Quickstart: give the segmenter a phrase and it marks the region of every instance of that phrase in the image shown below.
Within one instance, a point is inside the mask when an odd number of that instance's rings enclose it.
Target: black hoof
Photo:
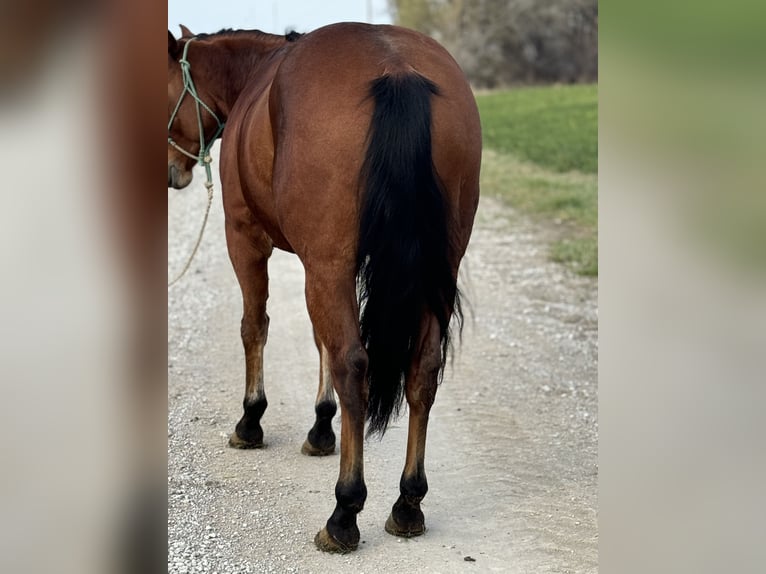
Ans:
[[[397,522],[392,513],[387,520],[385,524],[385,530],[390,534],[399,537],[410,538],[422,535],[426,530],[424,522],[416,523],[412,523],[405,525],[401,525]]]
[[[358,549],[358,539],[356,543],[344,543],[336,539],[328,533],[327,529],[324,528],[318,532],[314,540],[315,544],[319,550],[330,553],[346,554]]]
[[[335,450],[335,442],[333,441],[329,446],[321,447],[317,447],[311,444],[308,438],[303,444],[301,448],[301,453],[308,456],[326,456],[334,454]]]
[[[244,439],[238,435],[236,431],[229,437],[228,445],[232,448],[241,449],[257,449],[264,448],[265,445],[262,439],[252,440],[248,440]]]

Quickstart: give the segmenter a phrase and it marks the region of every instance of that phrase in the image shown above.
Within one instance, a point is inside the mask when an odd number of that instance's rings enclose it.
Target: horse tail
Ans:
[[[365,192],[360,213],[360,232],[357,263],[361,311],[361,336],[368,353],[368,434],[384,434],[392,415],[398,417],[404,393],[404,381],[417,346],[424,315],[430,312],[437,318],[440,330],[441,349],[440,378],[450,343],[450,318],[453,312],[461,325],[460,297],[451,262],[453,246],[451,216],[442,185],[432,160],[431,117],[431,98],[439,94],[438,86],[422,76],[413,74],[380,77],[372,82],[370,93],[375,105],[370,127],[362,175]]]

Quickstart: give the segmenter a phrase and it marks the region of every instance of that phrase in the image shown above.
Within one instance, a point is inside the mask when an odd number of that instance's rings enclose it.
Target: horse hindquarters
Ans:
[[[431,99],[438,90],[431,82],[418,75],[380,77],[371,84],[374,108],[362,173],[365,191],[359,216],[352,219],[357,228],[334,225],[333,233],[307,233],[296,226],[290,229],[299,246],[298,232],[311,247],[310,256],[301,256],[306,270],[306,296],[309,313],[321,346],[326,350],[331,379],[341,403],[340,471],[336,487],[336,508],[314,541],[322,551],[345,552],[355,549],[360,541],[356,515],[362,510],[366,497],[363,468],[364,418],[369,418],[371,432],[382,432],[404,396],[404,379],[415,362],[424,364],[419,392],[408,383],[407,397],[413,399],[412,455],[408,454],[407,474],[405,507],[395,513],[399,523],[413,533],[419,529],[408,516],[417,512],[426,487],[422,465],[427,418],[447,344],[449,319],[456,305],[457,290],[452,264],[453,258],[448,208],[431,160]],[[328,201],[317,221],[328,229],[331,221],[352,221],[336,204]],[[358,247],[353,252],[325,246],[321,238],[333,237],[336,246],[359,234]],[[329,197],[342,197],[349,189],[327,189],[317,202]],[[433,348],[426,359],[421,358],[426,331]],[[362,288],[363,313],[360,325],[356,276]],[[299,177],[293,168],[293,183]]]

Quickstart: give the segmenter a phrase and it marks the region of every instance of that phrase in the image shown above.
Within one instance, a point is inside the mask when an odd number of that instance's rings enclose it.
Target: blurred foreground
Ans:
[[[762,540],[766,474],[762,406],[766,399],[766,164],[766,80],[763,73],[763,3],[665,2],[649,1],[601,10],[599,175],[600,333],[600,564],[605,572],[741,573],[762,571],[766,555]]]
[[[161,188],[161,160],[163,141],[151,126],[162,129],[161,94],[151,95],[149,85],[161,91],[164,73],[159,47],[145,38],[162,38],[162,27],[149,31],[146,22],[162,22],[163,7],[146,1],[132,3],[29,1],[10,1],[0,5],[0,156],[5,173],[0,179],[0,266],[0,364],[3,480],[0,489],[0,572],[74,574],[164,571],[166,374],[165,367],[166,292],[164,270],[166,254],[166,205]]]

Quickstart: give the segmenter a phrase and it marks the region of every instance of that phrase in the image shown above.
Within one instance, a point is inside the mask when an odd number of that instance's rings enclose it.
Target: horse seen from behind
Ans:
[[[332,426],[338,396],[341,408],[340,468],[335,490],[336,508],[314,540],[324,552],[350,552],[358,547],[357,517],[367,496],[363,470],[364,432],[382,434],[406,397],[409,420],[406,459],[400,483],[400,494],[384,527],[395,536],[417,536],[426,531],[421,502],[427,491],[424,457],[429,414],[450,346],[450,321],[461,319],[457,272],[468,243],[479,198],[481,131],[475,99],[460,67],[436,41],[413,31],[392,26],[345,23],[323,27],[305,35],[226,30],[213,34],[168,36],[168,186],[180,189],[190,184],[195,161],[209,166],[209,149],[223,129],[220,163],[227,247],[243,296],[242,338],[245,354],[244,413],[229,441],[235,448],[256,448],[264,446],[260,420],[268,404],[264,389],[263,352],[267,337],[268,261],[274,247],[297,254],[305,269],[305,297],[320,357],[319,387],[315,405],[316,418],[301,451],[307,455],[333,454],[336,441]]]

